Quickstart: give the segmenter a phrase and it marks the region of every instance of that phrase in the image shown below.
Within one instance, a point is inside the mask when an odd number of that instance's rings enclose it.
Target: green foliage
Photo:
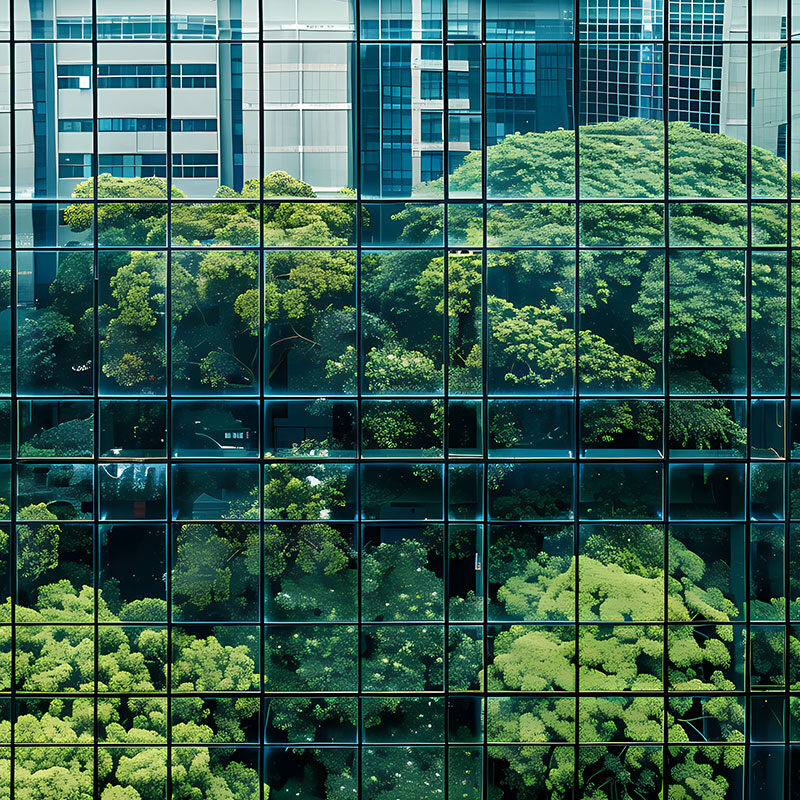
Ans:
[[[180,527],[176,535],[176,550],[172,576],[173,612],[180,618],[191,619],[200,613],[200,618],[212,619],[224,614],[223,619],[236,619],[252,610],[258,564],[259,537],[257,529],[246,525],[227,524],[223,526],[186,524]]]
[[[31,437],[28,441],[20,442],[20,455],[27,457],[50,458],[83,457],[92,456],[94,445],[92,419],[88,418],[69,420],[43,430]]]
[[[583,442],[585,447],[599,447],[617,444],[624,447],[624,441],[634,435],[652,447],[660,449],[661,441],[663,409],[661,403],[633,400],[616,399],[609,401],[595,401],[583,404],[581,412],[581,423],[584,429]]]
[[[72,360],[62,361],[61,355],[73,344],[76,334],[76,327],[56,310],[49,308],[41,311],[28,312],[20,322],[18,346],[19,381],[26,385],[45,385],[54,380],[57,371],[62,363],[68,363]]]
[[[18,521],[26,521],[46,524],[20,525],[16,528],[18,541],[18,568],[20,575],[31,580],[38,580],[45,572],[58,566],[59,538],[62,530],[58,524],[47,524],[59,518],[50,511],[44,502],[19,509],[17,516]]]
[[[248,299],[258,286],[258,256],[254,251],[209,250],[205,254],[183,253],[173,259],[172,278],[172,318],[177,330],[176,341],[177,356],[175,378],[179,385],[206,385],[216,388],[228,386],[249,386],[254,383],[257,366],[257,351],[252,308],[248,313]]]
[[[512,392],[519,386],[556,390],[571,385],[575,367],[573,317],[575,263],[559,262],[550,251],[513,251],[520,245],[574,245],[574,219],[569,204],[530,203],[497,204],[486,223],[490,244],[510,249],[487,256],[490,380]],[[664,335],[664,258],[632,247],[662,243],[664,222],[657,204],[596,205],[581,208],[581,243],[625,246],[626,251],[580,253],[580,295],[579,374],[582,384],[600,391],[649,390],[659,383]],[[739,205],[708,202],[679,208],[669,221],[672,242],[706,246],[705,250],[677,253],[670,262],[670,385],[673,390],[721,394],[731,391],[729,360],[735,361],[744,342],[747,310],[744,301],[745,266],[740,254],[713,248],[746,243],[746,216]],[[650,120],[632,119],[586,126],[580,129],[581,191],[583,197],[659,198],[664,189],[663,124]],[[562,130],[509,136],[485,151],[489,192],[499,197],[570,197],[574,191],[574,132]],[[677,195],[727,198],[744,196],[748,146],[722,135],[704,133],[677,121],[669,124],[671,191]],[[780,258],[762,258],[753,265],[754,288],[751,313],[757,335],[751,378],[756,386],[771,387],[781,367],[786,274]],[[473,266],[465,273],[457,259],[450,273],[451,330],[467,324],[480,299],[463,302],[480,284],[480,270]],[[396,216],[408,242],[432,242],[441,234],[439,217],[431,210],[410,204]],[[753,174],[765,196],[782,196],[787,177],[783,161],[758,147],[753,152]],[[713,405],[687,423],[700,441],[712,441],[724,428],[727,438],[737,437],[736,425],[723,407]],[[450,178],[451,191],[467,191],[481,183],[482,155],[470,152]],[[442,308],[440,259],[432,259],[421,283],[428,308]],[[758,227],[776,232],[782,230],[781,208],[759,209]],[[454,374],[459,379],[460,363],[477,355],[457,344]],[[469,214],[450,220],[459,229],[470,230]],[[483,244],[476,229],[475,246]]]
[[[662,690],[663,626],[645,624],[664,617],[664,580],[652,564],[658,562],[656,529],[638,542],[622,529],[609,539],[597,533],[586,549],[600,557],[579,557],[581,630],[579,674],[581,690],[602,692]],[[495,638],[493,662],[487,668],[488,688],[497,691],[572,691],[576,680],[575,645],[573,627],[512,626]],[[575,618],[575,560],[542,555],[529,561],[521,574],[512,576],[498,594],[510,613],[529,619],[560,621]],[[731,691],[735,685],[724,675],[731,663],[731,628],[717,627],[718,638],[701,643],[690,628],[674,628],[665,661],[672,688],[688,692]],[[661,741],[664,727],[663,700],[658,696],[640,696],[623,700],[581,698],[581,740],[604,741],[611,732],[639,741]],[[490,736],[513,742],[524,725],[528,728],[523,740],[547,742],[571,740],[574,723],[574,703],[555,697],[541,699],[532,718],[511,704],[497,703],[490,719]],[[606,746],[584,751],[582,764],[619,796],[645,794],[661,771],[660,749],[643,749],[637,754],[638,768],[634,770]],[[523,751],[508,752],[492,747],[495,756],[507,759],[526,785],[542,785],[546,779],[553,787],[552,797],[569,797],[570,782],[559,782],[560,767],[552,776],[543,762]],[[703,712],[720,724],[722,742],[743,741],[744,711],[735,698],[720,696],[704,704]],[[687,697],[671,703],[667,723],[669,742],[697,742],[694,699]],[[688,577],[668,598],[670,619],[690,620],[696,600],[689,598],[696,588]],[[723,790],[728,784],[723,774],[730,765],[721,748],[708,748],[702,755],[708,760],[706,772]],[[717,601],[717,619],[723,623],[735,609],[724,598],[705,595],[705,601]],[[676,749],[677,764],[693,763],[702,747]],[[690,556],[680,544],[670,540],[680,559]],[[703,565],[694,561],[695,578],[702,579]],[[615,626],[614,622],[642,622]]]
[[[479,545],[433,525],[371,537],[343,519],[358,485],[363,505],[378,505],[403,490],[354,481],[346,465],[268,463],[262,487],[231,504],[231,519],[268,520],[262,531],[253,523],[184,524],[176,528],[171,559],[172,651],[168,654],[164,597],[124,601],[110,580],[99,592],[72,579],[82,565],[65,563],[60,508],[34,502],[19,511],[16,565],[32,600],[15,608],[18,690],[48,697],[15,719],[17,741],[54,743],[48,748],[17,748],[16,795],[44,800],[93,796],[93,735],[119,748],[99,750],[100,800],[160,800],[169,773],[175,800],[245,800],[259,795],[258,774],[229,750],[194,744],[244,742],[259,705],[258,689],[295,694],[270,701],[259,724],[308,745],[336,725],[431,735],[401,693],[441,692],[446,670],[452,691],[490,689],[485,719],[490,743],[490,756],[503,764],[503,787],[514,796],[567,800],[576,777],[573,748],[548,745],[572,741],[625,744],[580,747],[577,779],[586,800],[658,796],[665,767],[661,748],[626,744],[669,741],[670,800],[725,798],[743,758],[743,709],[734,696],[744,652],[730,554],[704,559],[700,546],[654,525],[584,525],[576,558],[569,524],[523,530],[521,520],[568,520],[574,492],[562,473],[493,462],[488,472],[490,516],[516,524],[489,549],[490,603],[503,620],[485,644],[469,628],[486,601],[470,586],[450,601],[449,639],[444,642],[445,558],[470,562]],[[354,202],[313,202],[312,187],[277,171],[236,191],[221,186],[217,202],[173,205],[171,240],[188,248],[173,257],[169,287],[165,259],[140,247],[166,241],[166,181],[98,177],[101,209],[76,201],[64,213],[76,233],[96,227],[103,242],[120,245],[100,263],[99,348],[104,379],[125,391],[149,392],[165,384],[167,334],[172,339],[172,379],[180,389],[239,390],[255,386],[259,372],[258,336],[263,322],[268,386],[300,393],[354,392],[363,359],[362,442],[375,449],[442,449],[442,403],[370,405],[370,393],[439,393],[447,370],[451,391],[482,393],[485,358],[492,393],[569,391],[577,380],[592,393],[658,391],[663,365],[665,259],[640,247],[661,245],[664,224],[658,204],[584,205],[580,221],[581,244],[627,247],[626,252],[582,251],[577,265],[569,253],[532,248],[575,244],[575,214],[568,203],[498,203],[485,224],[491,252],[482,255],[483,227],[460,205],[449,220],[467,244],[461,254],[432,249],[364,252],[360,264],[361,343],[355,343],[357,256],[344,248],[356,241]],[[670,259],[668,365],[672,390],[725,395],[731,391],[727,369],[743,342],[749,313],[765,358],[752,360],[753,386],[767,387],[779,361],[787,268],[764,257],[749,266],[721,246],[738,245],[748,216],[735,204],[700,203],[672,215],[670,239],[705,246]],[[77,381],[93,354],[93,263],[78,252],[60,256],[48,306],[19,311],[19,366],[22,383],[40,387],[56,379],[67,352]],[[647,119],[584,126],[579,137],[583,197],[659,198],[663,191],[663,124]],[[569,198],[574,192],[575,133],[560,131],[509,136],[485,152],[491,196]],[[748,172],[745,144],[670,122],[670,186],[679,196],[740,197]],[[364,747],[361,768],[364,800],[414,800],[441,795],[444,771],[440,749]],[[740,450],[747,441],[729,402],[710,399],[672,402],[667,426],[672,447]],[[651,448],[660,446],[663,422],[659,403],[623,399],[582,408],[582,441],[596,447],[623,446],[634,433]],[[303,768],[265,788],[270,798],[352,798],[359,770],[335,747],[303,750]],[[781,685],[785,646],[796,661],[800,643],[766,629],[748,642],[749,679],[769,689]],[[35,434],[25,455],[81,456],[90,433],[81,419]],[[410,204],[396,215],[404,244],[432,244],[441,238],[441,209]],[[646,485],[612,476],[597,485],[602,517],[646,504]],[[786,168],[776,157],[754,147],[750,169],[762,195],[780,196]],[[502,411],[493,417],[490,441],[514,448],[524,437],[522,420]],[[449,178],[454,194],[482,185],[482,157],[471,152]],[[9,685],[11,600],[0,609],[0,680]],[[463,762],[464,782],[446,789],[454,799],[467,800],[479,769]],[[780,208],[757,209],[759,231],[780,234]],[[784,597],[750,603],[750,614],[779,619]],[[71,503],[73,472],[59,468],[48,477]],[[172,690],[172,737],[177,743],[168,764],[167,743],[166,688]],[[263,654],[254,627],[262,613],[271,621],[307,623],[268,626]],[[294,456],[307,456],[329,445],[309,438],[295,445]],[[362,699],[363,719],[350,693],[361,688],[381,695]],[[79,184],[75,201],[93,198],[95,181]],[[262,238],[270,250],[263,266],[252,249]],[[705,726],[730,747],[706,746]],[[169,333],[163,319],[169,290],[173,317]],[[10,780],[8,762],[0,757],[0,786]],[[751,307],[744,305],[745,277],[753,283]],[[433,471],[418,467],[412,477],[424,484]],[[0,305],[11,291],[0,271]],[[576,720],[574,694],[579,677],[582,695]],[[468,749],[451,754],[451,774]],[[676,692],[664,708],[664,680]],[[97,721],[89,699],[98,682]]]
[[[97,678],[99,691],[111,693],[102,699],[97,710],[101,741],[122,747],[111,751],[100,751],[103,762],[100,767],[103,800],[156,800],[163,795],[167,775],[166,748],[136,748],[140,744],[166,744],[167,723],[165,699],[152,693],[163,690],[167,657],[166,630],[124,626],[99,597],[98,615],[101,621]],[[78,594],[66,580],[43,591],[36,610],[17,606],[17,620],[33,625],[19,626],[17,640],[17,675],[21,690],[47,693],[92,691],[94,676],[94,646],[90,627],[60,625],[60,617],[92,625],[94,591],[85,586]],[[61,699],[51,699],[43,714],[22,714],[16,722],[18,741],[52,743],[64,746],[18,750],[16,772],[23,795],[48,800],[65,797],[87,799],[93,797],[92,747],[79,747],[94,741],[94,712],[91,698],[70,698],[68,694]],[[247,691],[258,681],[248,647],[223,644],[214,636],[199,638],[176,631],[172,669],[175,691]],[[247,800],[258,793],[256,771],[203,747],[173,750],[173,797],[209,796],[237,800]],[[253,713],[248,704],[229,702],[205,713],[213,730],[224,730],[223,741],[242,741],[241,721]],[[207,741],[193,734],[176,724],[176,741]],[[4,622],[8,622],[9,606],[0,609]],[[182,700],[176,695],[176,714],[181,712]],[[0,760],[0,770],[7,767],[7,761]]]
[[[127,263],[123,264],[109,280],[113,305],[102,306],[98,311],[106,334],[101,340],[101,354],[103,358],[103,373],[123,387],[135,387],[158,382],[162,373],[165,354],[164,332],[158,322],[165,308],[166,261],[161,254],[153,252],[134,252]]]
[[[108,290],[106,304],[100,308],[102,369],[105,376],[120,387],[147,387],[164,381],[165,355],[163,317],[166,290],[172,293],[173,322],[178,324],[172,347],[175,378],[179,384],[218,388],[251,386],[256,380],[257,356],[256,338],[260,324],[257,255],[252,251],[212,250],[180,253],[173,261],[171,287],[165,287],[166,264],[156,253],[121,251],[101,265]],[[342,351],[332,329],[351,327],[355,262],[353,253],[332,251],[276,252],[267,265],[267,324],[274,326],[276,342],[271,373],[278,369],[291,350],[316,360],[319,370]],[[53,287],[54,307],[40,314],[21,339],[20,364],[37,372],[29,379],[44,382],[51,376],[59,353],[53,347],[74,345],[77,321],[91,311],[91,261],[80,254],[64,254]],[[105,174],[96,179],[99,198],[120,198],[120,203],[101,203],[96,226],[104,243],[131,247],[163,244],[166,237],[166,182],[159,178],[116,178]],[[354,238],[355,204],[319,203],[302,205],[282,201],[265,205],[264,244],[335,246],[349,244]],[[260,243],[261,227],[258,203],[183,203],[173,206],[171,237],[176,244],[203,247],[209,245],[254,246]],[[263,178],[264,197],[314,198],[311,187],[280,171]],[[92,203],[74,203],[65,210],[65,222],[77,233],[95,225]],[[250,180],[239,194],[223,186],[217,194],[221,198],[258,200],[262,195],[261,181]],[[93,198],[94,180],[78,184],[73,195],[78,199]],[[153,198],[153,202],[125,203],[124,198]],[[183,194],[173,187],[171,196],[182,199]],[[345,311],[347,317],[336,323],[336,314]]]
[[[696,450],[711,449],[731,450],[741,453],[747,442],[746,430],[732,418],[730,408],[724,402],[713,400],[683,400],[671,403],[670,410],[669,429],[672,446]]]

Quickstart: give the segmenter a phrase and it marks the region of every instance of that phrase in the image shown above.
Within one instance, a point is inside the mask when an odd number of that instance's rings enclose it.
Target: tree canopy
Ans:
[[[371,800],[420,800],[420,786],[441,787],[444,769],[440,748],[380,747],[390,741],[441,743],[447,713],[451,742],[483,743],[482,718],[498,777],[494,796],[568,800],[576,779],[586,800],[657,796],[669,761],[671,800],[723,800],[744,757],[744,680],[800,689],[797,671],[782,677],[785,649],[800,649],[797,637],[748,632],[744,619],[781,620],[786,597],[758,597],[747,610],[734,534],[717,525],[665,527],[655,521],[653,475],[599,470],[575,510],[572,464],[516,462],[525,449],[548,453],[567,441],[559,420],[532,406],[538,398],[571,397],[575,386],[600,397],[581,407],[579,440],[586,449],[743,453],[749,438],[733,393],[782,391],[788,261],[776,250],[745,256],[748,240],[786,245],[785,209],[779,203],[745,207],[748,174],[762,197],[780,197],[799,181],[776,156],[720,135],[669,123],[669,173],[664,172],[662,122],[625,120],[580,128],[580,196],[632,202],[584,203],[575,230],[575,132],[514,134],[485,150],[489,203],[485,228],[463,203],[448,212],[450,242],[464,243],[444,256],[440,203],[408,203],[384,223],[394,246],[354,249],[369,216],[348,190],[327,201],[283,171],[219,192],[214,202],[193,201],[174,188],[168,230],[165,180],[98,177],[98,218],[94,220],[93,180],[79,184],[63,219],[76,234],[95,229],[104,245],[98,266],[99,364],[94,365],[94,266],[90,253],[61,253],[46,298],[18,313],[19,381],[24,393],[46,385],[59,395],[90,394],[94,368],[106,392],[159,397],[170,379],[174,395],[261,396],[325,396],[306,405],[318,411],[333,398],[360,398],[362,451],[441,457],[446,441],[444,389],[467,400],[489,393],[488,437],[494,458],[485,474],[469,459],[446,475],[439,464],[357,465],[328,461],[328,453],[352,449],[353,426],[292,432],[291,462],[267,459],[262,480],[235,466],[216,522],[183,511],[221,486],[214,469],[172,474],[176,506],[157,517],[170,519],[169,558],[153,559],[154,582],[126,585],[109,570],[95,586],[88,515],[94,495],[86,465],[65,462],[92,455],[91,419],[76,413],[21,437],[24,457],[65,460],[43,471],[20,466],[15,536],[0,527],[0,550],[16,549],[16,688],[24,697],[15,724],[15,796],[39,800],[93,797],[96,768],[103,800],[158,800],[169,777],[175,799],[249,800],[259,794],[259,771],[248,747],[266,738],[293,768],[262,773],[269,800],[352,798],[360,770]],[[99,478],[103,502],[166,503],[166,472],[133,462]],[[452,797],[476,800],[479,770],[466,746],[451,756]],[[481,186],[482,154],[469,153],[449,178],[452,194]],[[158,447],[158,415],[152,409],[122,413],[120,421]],[[0,681],[9,689],[12,603],[0,605]],[[242,421],[227,411],[186,424],[188,432],[234,428]],[[486,548],[476,522],[484,512],[473,486],[483,480],[491,523]],[[425,510],[443,498],[448,479],[449,531]],[[416,521],[393,525],[391,511],[411,497]],[[360,769],[350,751],[358,727],[365,737]],[[465,713],[442,709],[445,681]],[[752,490],[769,493],[769,479],[753,471]],[[0,788],[10,781],[8,753],[0,758]],[[663,412],[664,379],[679,397]],[[668,286],[665,224],[672,246],[698,246],[670,253]],[[581,512],[580,541],[573,543],[572,518]],[[12,721],[4,718],[0,738],[8,743]],[[800,363],[797,337],[791,337],[792,363]],[[664,211],[664,187],[677,202]]]

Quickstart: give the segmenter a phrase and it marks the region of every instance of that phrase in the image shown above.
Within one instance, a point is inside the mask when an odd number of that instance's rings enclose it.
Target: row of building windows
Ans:
[[[561,0],[535,12],[502,2],[487,3],[483,13],[479,2],[455,3],[450,0],[447,11],[447,35],[451,38],[476,38],[481,36],[481,17],[486,18],[485,33],[487,39],[543,40],[572,38],[577,25],[581,38],[634,39],[662,38],[665,30],[665,16],[662,3],[642,3],[620,6],[582,1],[577,16],[572,3]],[[94,19],[89,15],[73,15],[50,18],[39,9],[37,19],[19,21],[18,35],[40,39],[88,40],[95,36],[101,40],[164,40],[168,31],[172,39],[213,40],[219,38],[239,38],[244,30],[251,37],[257,23],[254,5],[244,9],[233,7],[221,19],[212,14],[169,14],[158,14],[101,15]],[[444,15],[440,0],[412,4],[409,0],[360,0],[361,39],[411,39],[433,40],[442,38]],[[747,13],[745,5],[714,0],[708,3],[670,3],[667,21],[671,38],[717,39],[745,28]],[[311,33],[325,27],[337,36],[351,38],[355,32],[355,0],[321,5],[308,16],[308,5],[278,10],[278,3],[265,5],[263,31],[268,36],[285,34],[287,22]],[[780,15],[756,8],[751,26],[756,38],[786,38],[786,26],[779,25]]]
[[[98,39],[143,39],[166,38],[166,15],[123,15],[121,16],[98,16],[94,27],[92,16],[71,16],[59,17],[56,21],[56,37],[60,39],[91,39],[94,29]],[[215,15],[201,15],[171,14],[171,38],[217,39],[217,19]],[[39,20],[32,23],[32,29],[36,37],[49,38],[45,29],[46,21]]]
[[[97,131],[102,132],[155,132],[167,130],[167,120],[163,117],[118,117],[116,118],[101,118],[97,120]],[[217,120],[214,116],[208,118],[189,118],[172,120],[171,128],[172,132],[217,132]],[[93,128],[92,118],[71,118],[58,120],[58,132],[91,132]]]
[[[97,88],[167,88],[166,64],[99,64],[97,68]],[[215,64],[172,64],[171,88],[215,88],[217,84]],[[57,67],[57,84],[59,89],[91,89],[92,64],[62,64]]]
[[[98,159],[98,169],[100,174],[107,173],[115,177],[167,177],[167,157],[165,153],[152,154],[99,154]],[[218,174],[218,153],[172,153],[172,177],[177,178],[216,178]],[[58,178],[87,178],[92,176],[92,153],[59,153]]]

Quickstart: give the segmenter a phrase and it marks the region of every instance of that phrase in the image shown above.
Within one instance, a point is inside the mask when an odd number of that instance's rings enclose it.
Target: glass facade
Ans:
[[[5,0],[0,20],[0,800],[800,800],[800,279],[794,280],[794,192],[800,197],[800,8],[781,0],[166,0],[145,0],[123,14],[119,0]]]

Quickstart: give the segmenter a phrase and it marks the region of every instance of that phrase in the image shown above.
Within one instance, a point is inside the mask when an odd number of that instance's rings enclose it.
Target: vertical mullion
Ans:
[[[165,296],[165,333],[166,373],[165,378],[167,438],[167,487],[166,492],[167,506],[166,577],[167,624],[166,628],[166,702],[167,708],[166,731],[167,736],[166,759],[166,773],[167,777],[166,800],[173,800],[173,762],[172,717],[173,683],[172,673],[173,653],[173,613],[172,590],[173,548],[173,498],[172,494],[173,476],[172,387],[172,305],[171,288],[172,266],[172,237],[171,232],[172,206],[172,45],[171,0],[165,0],[165,46],[166,104],[165,108],[166,152],[165,184],[167,196]]]
[[[99,593],[99,520],[100,516],[99,495],[99,362],[98,316],[99,300],[99,206],[98,91],[98,53],[97,0],[92,0],[91,7],[92,18],[91,29],[92,75],[91,80],[92,102],[92,152],[91,159],[93,193],[92,241],[93,275],[92,291],[93,301],[93,419],[93,518],[91,523],[93,548],[92,559],[92,573],[94,586],[93,635],[93,781],[95,796],[100,797],[99,772],[99,635],[98,613]]]
[[[752,375],[752,266],[753,256],[752,225],[752,121],[753,111],[752,74],[753,44],[752,13],[754,0],[747,0],[747,32],[746,57],[747,66],[746,91],[747,102],[746,131],[746,214],[747,224],[744,272],[746,342],[746,411],[745,415],[746,431],[745,473],[744,477],[745,539],[745,663],[744,708],[745,712],[744,733],[744,793],[749,797],[751,771],[750,722],[753,707],[751,663],[752,659],[751,599],[752,591],[751,566],[752,531],[752,516],[750,512],[750,491],[753,466],[751,455],[753,408]],[[730,49],[736,45],[726,45]]]
[[[787,229],[785,281],[784,386],[784,463],[783,467],[784,549],[783,577],[785,641],[783,666],[785,679],[782,715],[783,729],[783,785],[784,795],[788,795],[791,777],[790,761],[791,747],[790,719],[791,695],[789,648],[792,631],[791,578],[791,562],[792,532],[789,484],[791,472],[791,455],[792,439],[790,435],[792,395],[792,274],[793,235],[792,216],[792,137],[793,133],[792,112],[792,2],[787,0],[786,40],[782,43],[786,48],[786,112],[787,116],[786,147],[787,182],[785,188],[787,199]]]
[[[669,648],[670,644],[669,609],[669,594],[670,554],[669,541],[671,533],[670,518],[670,458],[669,448],[670,409],[670,241],[669,121],[670,117],[670,0],[666,0],[663,15],[662,75],[661,76],[663,137],[663,183],[664,267],[663,302],[662,309],[664,328],[662,344],[662,373],[664,401],[662,423],[663,490],[662,501],[664,512],[663,614],[662,641],[663,652],[662,663],[662,715],[663,719],[662,748],[662,779],[663,795],[669,791]]]
[[[580,552],[580,491],[581,469],[580,426],[580,227],[581,208],[580,187],[580,122],[581,48],[579,30],[581,0],[573,0],[572,94],[574,141],[574,194],[575,198],[574,233],[574,283],[573,316],[574,346],[573,406],[572,410],[574,458],[573,465],[573,563],[574,585],[574,643],[575,647],[574,686],[575,693],[574,708],[574,746],[573,791],[575,799],[580,796],[580,780],[579,776],[580,756],[580,594],[579,560]]]
[[[268,718],[266,711],[266,583],[264,563],[264,518],[266,465],[265,456],[265,422],[266,418],[265,385],[267,378],[267,368],[264,345],[265,315],[265,292],[266,270],[264,244],[264,189],[265,167],[264,142],[264,74],[265,67],[264,50],[264,16],[263,1],[259,0],[257,17],[258,31],[256,46],[258,50],[258,137],[259,157],[258,162],[259,202],[258,206],[259,236],[258,265],[257,269],[259,301],[259,324],[257,337],[259,397],[258,408],[258,459],[260,479],[258,489],[259,515],[259,549],[258,604],[259,634],[259,732],[258,766],[259,784],[259,800],[265,800],[265,786],[267,771],[266,725]],[[242,43],[242,93],[244,93],[244,56],[248,44]],[[242,179],[244,184],[247,176],[243,174]],[[245,138],[243,129],[243,150]]]
[[[482,389],[480,421],[481,425],[481,456],[483,468],[482,483],[482,518],[480,542],[481,550],[481,587],[483,600],[481,626],[482,678],[479,686],[481,706],[479,712],[482,723],[481,776],[483,797],[487,797],[489,792],[488,731],[488,679],[487,675],[488,655],[488,599],[489,583],[488,576],[489,554],[489,507],[488,484],[489,417],[488,402],[489,383],[488,354],[490,337],[487,294],[488,290],[487,220],[488,212],[488,153],[487,60],[487,36],[486,32],[487,0],[481,0],[480,43],[481,123],[482,140],[481,177],[482,238],[481,243],[481,355]]]
[[[448,225],[449,197],[449,93],[448,0],[442,0],[442,85],[443,109],[442,116],[443,211],[443,347],[442,351],[443,373],[443,491],[443,638],[443,668],[444,760],[443,764],[444,800],[449,800],[450,769],[449,756],[450,745],[449,736],[450,697],[449,658],[450,628],[449,599],[450,524],[449,519],[449,406],[450,319],[449,312],[449,229]]]
[[[10,448],[11,463],[10,467],[9,518],[9,577],[11,641],[10,678],[10,732],[9,797],[14,800],[15,794],[15,779],[16,743],[15,734],[17,710],[16,685],[16,660],[17,656],[16,637],[17,571],[17,532],[16,527],[17,505],[17,457],[18,435],[17,363],[18,322],[16,224],[16,84],[15,2],[9,2],[9,166],[10,234],[10,295],[9,299],[10,313],[10,404]]]
[[[354,278],[355,329],[356,337],[356,448],[355,481],[356,503],[355,530],[357,566],[356,583],[357,596],[356,601],[357,620],[356,625],[356,670],[357,674],[356,695],[356,756],[357,800],[362,800],[363,794],[363,713],[362,692],[363,678],[362,651],[363,643],[362,576],[363,532],[361,504],[362,446],[362,386],[363,364],[361,295],[362,233],[363,210],[362,205],[361,116],[361,0],[354,0],[354,35],[352,45],[353,53],[347,64],[354,63],[355,80],[349,82],[355,93],[352,104],[353,148],[353,173],[355,177],[356,215],[356,268]],[[381,45],[373,45],[379,47],[379,58]]]

